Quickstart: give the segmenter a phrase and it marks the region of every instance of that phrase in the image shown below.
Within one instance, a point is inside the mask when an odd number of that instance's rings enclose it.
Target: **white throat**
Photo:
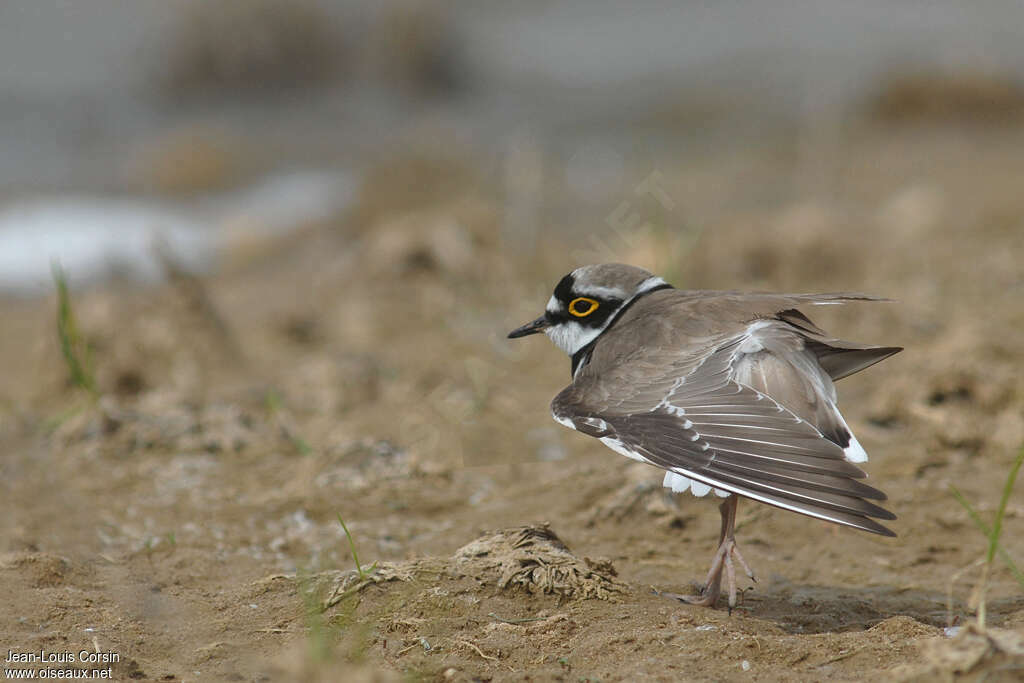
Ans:
[[[586,327],[575,321],[568,321],[548,328],[544,331],[555,345],[571,356],[584,347],[599,336],[604,328],[599,329]]]
[[[601,328],[586,327],[575,321],[570,320],[546,329],[545,332],[555,345],[571,356],[590,343],[612,324],[621,313],[633,300],[653,289],[667,284],[661,277],[652,276],[641,283],[633,294],[605,323]],[[553,295],[547,305],[547,311],[554,314],[558,309],[559,303]],[[598,288],[590,287],[586,293],[597,293]],[[607,290],[613,296],[621,294],[617,291]]]

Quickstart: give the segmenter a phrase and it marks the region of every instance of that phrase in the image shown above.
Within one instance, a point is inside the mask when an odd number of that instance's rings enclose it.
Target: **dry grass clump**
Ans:
[[[865,231],[873,227],[859,224],[837,207],[823,202],[807,201],[784,206],[774,213],[763,212],[739,214],[706,229],[701,235],[691,258],[687,258],[687,274],[691,282],[723,288],[775,289],[813,287],[820,282],[822,288],[855,289],[857,283],[863,282],[867,264],[865,260],[848,258],[853,249],[865,249]]]
[[[883,121],[900,123],[934,121],[993,122],[1017,122],[1024,116],[1024,85],[1011,78],[996,74],[962,72],[950,74],[921,73],[898,76],[884,83],[868,104],[868,111],[874,117]]]
[[[220,0],[216,2],[192,2],[183,14],[167,56],[162,82],[166,93],[177,96],[225,90],[238,91],[259,91],[269,89],[284,89],[321,84],[336,74],[342,61],[342,34],[332,17],[314,3],[306,0]]]
[[[496,201],[480,183],[480,170],[454,156],[445,156],[426,153],[382,161],[367,173],[354,206],[345,219],[352,232],[365,237],[363,263],[370,274],[390,279],[397,274],[432,272],[454,273],[463,276],[478,275],[490,265],[487,255],[496,245],[500,219]]]
[[[461,49],[447,14],[440,8],[428,3],[410,3],[386,9],[371,28],[365,40],[366,57],[371,75],[386,83],[422,95],[447,94],[458,89],[465,80],[465,66],[461,57]]]
[[[480,171],[472,164],[454,155],[446,156],[427,152],[399,155],[384,159],[367,170],[357,200],[349,220],[360,231],[374,227],[376,222],[413,211],[436,207],[459,198],[478,196],[481,192]]]
[[[170,131],[146,142],[133,156],[129,163],[133,182],[138,184],[141,191],[174,196],[183,196],[229,188],[252,173],[249,151],[227,131],[203,126],[190,126]]]
[[[459,549],[454,556],[455,564],[461,570],[489,583],[494,582],[499,589],[523,590],[528,593],[555,594],[564,599],[578,599],[595,598],[605,600],[612,599],[615,593],[624,592],[625,586],[614,578],[618,574],[608,560],[578,559],[546,524],[517,527],[489,533]]]
[[[194,0],[183,10],[162,60],[159,81],[165,93],[175,98],[216,92],[253,93],[324,85],[339,77],[369,81],[417,96],[451,95],[464,85],[468,72],[461,45],[447,10],[432,3],[409,2],[363,11],[337,9],[332,12],[315,0],[220,0],[216,2]]]
[[[458,549],[450,558],[429,557],[399,563],[381,562],[368,569],[357,564],[356,570],[327,572],[317,576],[317,582],[324,590],[323,610],[336,605],[369,586],[395,581],[406,582],[418,577],[431,577],[432,583],[466,576],[485,586],[493,586],[502,591],[523,591],[530,594],[550,594],[558,596],[560,600],[583,599],[615,600],[615,595],[626,592],[626,586],[615,578],[617,573],[609,560],[576,557],[546,524],[517,527],[490,532]]]

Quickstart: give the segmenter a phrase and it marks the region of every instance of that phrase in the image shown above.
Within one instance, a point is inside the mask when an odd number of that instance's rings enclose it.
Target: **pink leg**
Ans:
[[[734,532],[738,499],[737,495],[731,495],[719,506],[722,520],[719,544],[702,589],[699,595],[684,595],[669,593],[659,594],[691,604],[702,606],[713,606],[720,595],[723,569],[727,579],[729,612],[736,606],[737,587],[733,559],[737,561],[751,580],[757,582],[754,574],[742,556],[735,541]]]

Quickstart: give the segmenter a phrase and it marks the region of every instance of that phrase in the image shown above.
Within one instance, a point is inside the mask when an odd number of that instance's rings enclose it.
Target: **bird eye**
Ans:
[[[599,302],[591,298],[585,297],[579,297],[572,300],[569,305],[568,310],[573,316],[580,317],[585,317],[593,313],[599,307]]]

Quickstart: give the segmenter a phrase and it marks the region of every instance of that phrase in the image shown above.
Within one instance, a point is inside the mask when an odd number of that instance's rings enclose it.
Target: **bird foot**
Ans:
[[[705,592],[702,588],[699,593],[695,595],[681,594],[665,592],[659,592],[658,594],[663,597],[698,606],[711,607],[717,602],[720,592]]]
[[[722,574],[725,574],[728,598],[728,608],[730,613],[737,604],[737,593],[743,593],[737,590],[735,571],[735,563],[739,564],[750,579],[756,583],[757,579],[740,552],[734,538],[730,537],[722,541],[714,557],[705,582],[696,595],[685,595],[673,593],[658,593],[664,597],[674,599],[694,605],[709,607],[714,606],[721,593]]]

